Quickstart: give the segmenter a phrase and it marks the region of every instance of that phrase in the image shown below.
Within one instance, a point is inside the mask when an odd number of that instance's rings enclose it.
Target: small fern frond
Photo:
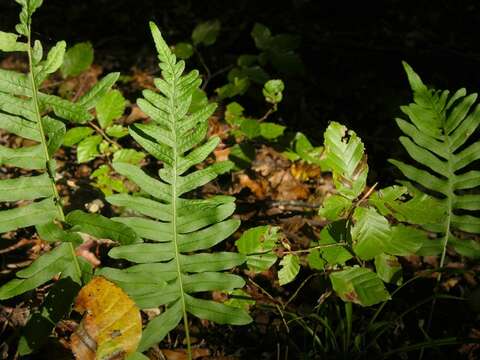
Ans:
[[[428,192],[438,198],[444,214],[440,223],[430,227],[431,230],[441,233],[443,237],[441,267],[444,263],[447,244],[452,245],[460,254],[476,258],[480,257],[480,244],[472,240],[458,240],[453,232],[480,233],[480,219],[471,212],[480,210],[480,195],[473,190],[480,185],[480,171],[471,169],[480,157],[480,142],[468,140],[480,124],[480,105],[475,105],[477,94],[467,95],[465,89],[461,89],[452,95],[447,91],[439,91],[428,89],[419,77],[408,64],[404,64],[413,93],[415,102],[401,108],[411,121],[396,119],[397,124],[405,135],[399,138],[407,152],[420,166],[412,165],[396,160],[390,160],[408,179],[419,186],[424,192]]]
[[[115,170],[137,184],[149,196],[114,195],[106,198],[111,204],[128,208],[139,216],[114,219],[131,227],[144,239],[143,243],[117,247],[108,254],[115,259],[124,259],[138,264],[123,270],[104,268],[98,273],[115,281],[126,290],[141,308],[150,308],[165,305],[165,311],[147,325],[139,348],[142,352],[159,341],[183,319],[189,348],[189,336],[187,313],[222,324],[239,325],[249,323],[252,319],[244,310],[196,297],[195,293],[219,290],[229,291],[244,286],[244,280],[239,276],[223,272],[245,262],[245,256],[234,252],[208,252],[210,248],[232,235],[239,226],[240,222],[229,218],[235,210],[234,198],[229,196],[217,196],[207,199],[194,199],[183,197],[188,193],[211,181],[231,168],[231,162],[220,162],[195,171],[190,169],[206,159],[219,143],[218,136],[203,142],[207,134],[208,119],[215,109],[213,103],[201,110],[191,113],[189,109],[193,93],[201,84],[197,70],[184,74],[184,61],[178,61],[164,40],[155,24],[151,23],[151,29],[158,54],[162,78],[154,80],[160,94],[147,89],[143,92],[144,98],[137,100],[138,105],[153,121],[148,124],[131,126],[130,132],[137,142],[156,158],[164,163],[159,173],[159,179],[153,179],[136,166],[125,163],[114,163]]]

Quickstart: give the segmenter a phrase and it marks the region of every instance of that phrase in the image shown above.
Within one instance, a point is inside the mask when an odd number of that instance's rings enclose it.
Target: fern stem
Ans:
[[[28,47],[27,51],[29,63],[29,76],[31,84],[32,96],[32,100],[34,104],[35,108],[35,114],[37,121],[38,129],[40,133],[42,148],[44,152],[46,163],[46,169],[48,174],[51,181],[52,189],[54,197],[54,201],[58,212],[59,218],[62,222],[65,220],[65,216],[63,210],[60,197],[57,188],[56,189],[55,174],[51,170],[51,158],[48,150],[46,137],[42,122],[42,117],[40,111],[39,103],[37,93],[38,90],[35,78],[33,62],[31,38],[31,28],[30,24],[28,25],[27,46]]]
[[[178,155],[176,146],[173,146],[172,182],[172,220],[173,240],[177,273],[180,290],[184,325],[185,331],[185,338],[187,345],[188,360],[192,360],[192,355],[191,342],[189,330],[188,317],[182,279],[182,273],[180,265],[180,252],[178,247],[177,228],[177,161]],[[175,80],[174,82],[172,94],[170,100],[172,127],[173,143],[177,145],[177,135],[175,125],[175,105],[172,100],[175,99]],[[172,68],[172,73],[175,71]]]
[[[452,186],[452,180],[455,176],[454,172],[452,168],[452,153],[450,139],[448,135],[445,135],[448,148],[449,149],[447,162],[448,166],[447,182],[448,186],[447,193],[448,191],[446,208],[447,212],[447,217],[445,221],[445,231],[444,236],[442,240],[442,252],[440,260],[439,269],[443,269],[445,261],[448,242],[450,233],[451,221],[451,217],[453,210],[453,204],[452,199],[454,195],[454,190]],[[436,297],[433,297],[432,304],[428,318],[427,323],[426,331],[429,332],[431,328],[434,313],[436,305]],[[440,284],[443,272],[440,271],[437,276],[436,281],[436,289]],[[419,354],[419,360],[423,359],[424,352],[424,348],[422,348]],[[445,134],[447,134],[446,129],[443,129]]]

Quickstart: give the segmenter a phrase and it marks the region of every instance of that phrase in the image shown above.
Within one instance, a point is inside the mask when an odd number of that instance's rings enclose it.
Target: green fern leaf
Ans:
[[[420,78],[407,63],[403,63],[413,92],[415,102],[401,108],[411,121],[396,119],[397,124],[406,136],[400,137],[400,141],[412,159],[416,161],[418,165],[412,165],[396,160],[390,160],[405,176],[424,192],[436,196],[436,208],[442,211],[441,219],[433,226],[425,227],[442,234],[442,254],[440,266],[444,266],[447,244],[451,245],[461,254],[472,257],[480,257],[480,246],[477,242],[457,239],[453,233],[457,231],[480,233],[480,219],[470,212],[480,210],[480,196],[472,190],[480,185],[480,171],[471,169],[473,163],[480,159],[480,142],[468,141],[480,123],[480,106],[475,104],[477,94],[467,95],[465,89],[461,89],[451,96],[448,91],[429,90]]]
[[[43,239],[53,242],[63,242],[60,246],[38,258],[31,266],[16,273],[17,277],[0,287],[0,299],[8,298],[38,287],[59,274],[63,277],[70,277],[77,283],[81,284],[81,278],[91,273],[91,269],[76,257],[74,246],[81,242],[80,232],[88,233],[96,237],[105,237],[123,244],[133,243],[138,238],[134,232],[122,224],[94,215],[80,216],[75,212],[65,217],[55,182],[56,165],[53,156],[62,144],[66,130],[64,121],[83,122],[93,117],[89,112],[99,97],[106,92],[116,79],[119,74],[110,74],[82,98],[80,103],[73,103],[55,96],[42,93],[38,90],[45,79],[62,65],[66,44],[62,40],[52,47],[44,60],[42,44],[38,41],[32,43],[31,34],[31,16],[42,3],[42,0],[16,0],[22,7],[20,15],[20,23],[16,28],[18,34],[0,32],[0,51],[26,51],[28,58],[29,72],[25,74],[9,70],[0,69],[0,128],[13,135],[31,140],[37,144],[15,148],[0,146],[0,165],[32,170],[36,170],[36,174],[8,179],[0,180],[0,202],[22,202],[21,206],[0,211],[0,232],[13,231],[24,227],[36,226],[37,231]],[[18,42],[20,37],[25,37],[27,42]],[[62,229],[60,223],[64,223],[67,230]]]
[[[162,78],[154,81],[160,93],[144,90],[144,98],[137,101],[138,105],[153,121],[149,124],[132,126],[129,130],[134,139],[152,155],[163,163],[163,167],[159,172],[159,179],[154,179],[134,165],[118,162],[114,164],[115,170],[136,183],[147,196],[113,195],[107,198],[111,204],[129,209],[134,216],[113,219],[133,228],[145,242],[113,248],[108,255],[117,259],[125,259],[137,264],[122,270],[105,268],[97,272],[117,282],[121,286],[125,286],[125,280],[148,278],[163,282],[166,286],[146,286],[126,287],[129,294],[141,308],[150,308],[165,305],[165,311],[147,325],[139,349],[143,351],[159,341],[183,319],[188,343],[189,339],[187,314],[219,323],[239,325],[248,323],[252,320],[246,311],[209,300],[194,297],[195,293],[217,290],[228,291],[243,287],[245,281],[239,276],[223,272],[245,262],[245,255],[232,252],[207,252],[210,248],[232,235],[239,226],[239,221],[229,219],[235,209],[234,198],[227,196],[215,196],[205,200],[187,198],[182,196],[214,179],[231,168],[231,163],[227,162],[213,164],[200,170],[187,171],[201,162],[214,150],[219,140],[215,137],[205,142],[209,117],[216,107],[211,105],[189,114],[191,99],[201,82],[197,70],[183,75],[185,65],[183,61],[178,61],[162,37],[157,27],[151,22],[151,29],[159,57]]]

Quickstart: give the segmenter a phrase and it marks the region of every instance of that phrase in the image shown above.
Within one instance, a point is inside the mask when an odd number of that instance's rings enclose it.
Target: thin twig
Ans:
[[[105,140],[113,145],[118,146],[116,147],[122,148],[122,147],[119,143],[112,139],[98,126],[92,121],[91,122],[90,120],[89,125],[97,131]]]

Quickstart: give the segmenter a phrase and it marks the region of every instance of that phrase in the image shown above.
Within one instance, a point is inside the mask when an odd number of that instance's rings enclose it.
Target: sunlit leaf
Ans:
[[[111,356],[124,357],[135,351],[140,341],[142,330],[142,323],[140,311],[135,304],[119,287],[102,277],[95,277],[81,289],[75,301],[74,310],[84,315],[79,327],[71,336],[71,347],[76,359],[80,360],[113,358]]]

